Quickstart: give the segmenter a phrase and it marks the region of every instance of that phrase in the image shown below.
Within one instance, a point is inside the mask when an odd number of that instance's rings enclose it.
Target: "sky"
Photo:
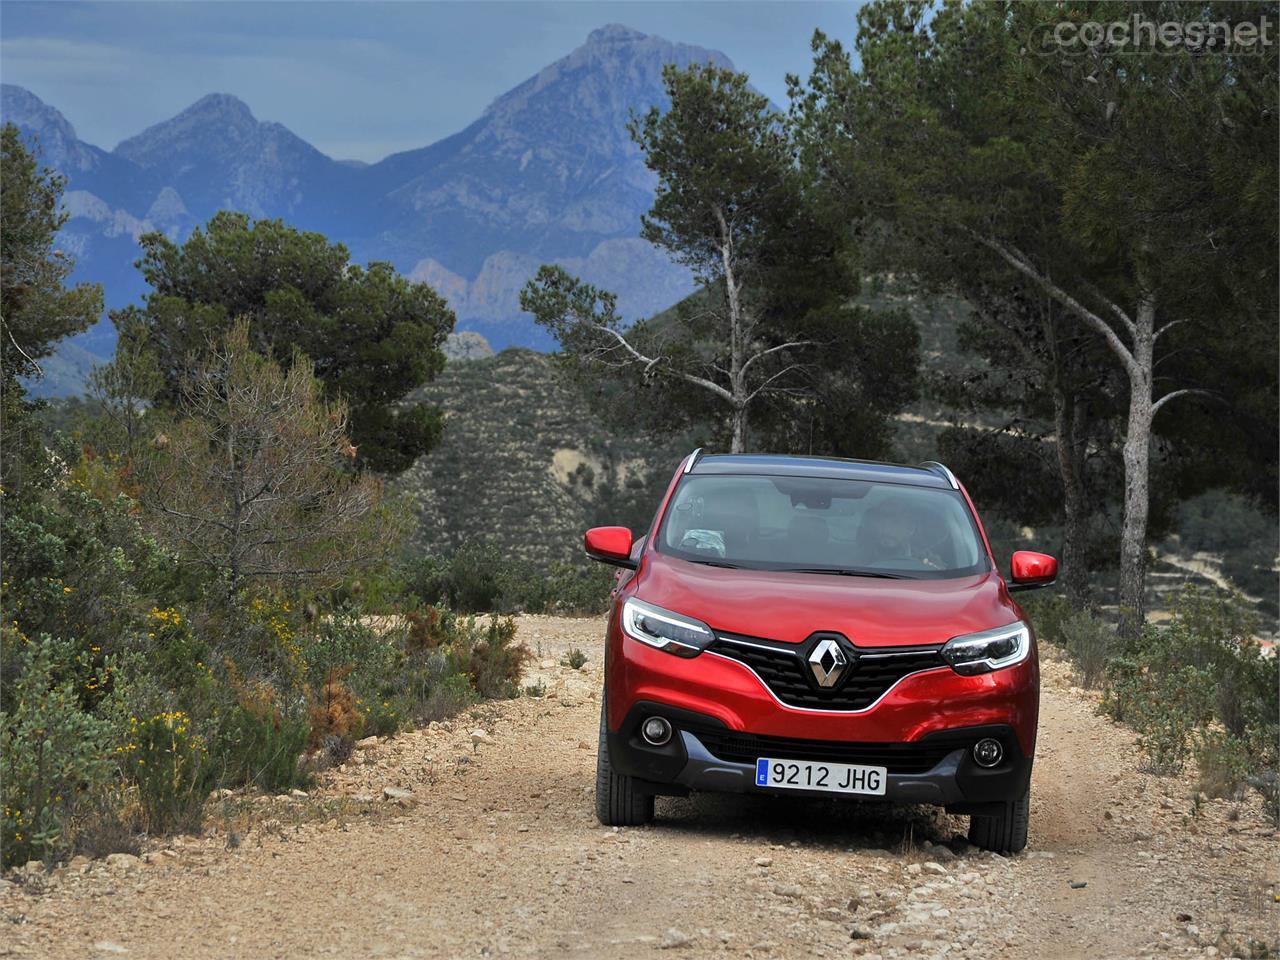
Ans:
[[[85,3],[7,0],[0,5],[0,80],[24,86],[65,115],[81,139],[107,149],[149,126],[172,116],[209,92],[231,93],[247,103],[259,120],[277,121],[334,158],[375,161],[391,153],[426,145],[468,126],[493,99],[581,44],[593,28],[614,22],[670,39],[720,50],[777,104],[785,104],[785,74],[807,75],[811,62],[810,41],[815,27],[848,43],[853,38],[858,0],[633,0],[629,2],[542,2],[538,0],[455,0],[451,2],[107,2]]]

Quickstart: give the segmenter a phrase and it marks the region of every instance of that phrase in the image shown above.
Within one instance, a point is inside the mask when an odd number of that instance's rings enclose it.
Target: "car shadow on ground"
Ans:
[[[944,845],[959,854],[968,848],[965,836],[966,819],[949,816],[939,807],[745,794],[694,793],[684,798],[658,798],[655,828],[708,838],[748,837],[763,844],[800,844],[809,847],[845,850],[908,852],[928,844]]]

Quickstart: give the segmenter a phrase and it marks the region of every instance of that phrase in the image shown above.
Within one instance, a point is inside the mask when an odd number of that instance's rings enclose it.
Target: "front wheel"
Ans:
[[[631,826],[647,824],[654,819],[654,796],[638,789],[634,778],[618,773],[613,769],[609,755],[604,704],[602,702],[598,743],[596,789],[595,801],[597,819],[606,826]]]
[[[1030,803],[1029,788],[1020,799],[999,803],[997,813],[971,815],[968,836],[971,843],[980,848],[1002,854],[1018,853],[1027,845]]]

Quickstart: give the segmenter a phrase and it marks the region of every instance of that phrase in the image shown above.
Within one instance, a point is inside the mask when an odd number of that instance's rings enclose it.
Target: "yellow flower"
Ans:
[[[73,592],[71,587],[67,586],[63,586],[63,594],[69,594]]]

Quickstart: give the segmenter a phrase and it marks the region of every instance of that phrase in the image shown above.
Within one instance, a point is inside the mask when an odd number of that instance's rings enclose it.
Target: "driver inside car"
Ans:
[[[935,549],[941,537],[930,539],[921,528],[930,524],[921,524],[919,512],[899,498],[891,498],[869,510],[863,519],[857,539],[861,562],[892,568],[894,560],[913,560],[930,569],[941,567],[941,558]]]

